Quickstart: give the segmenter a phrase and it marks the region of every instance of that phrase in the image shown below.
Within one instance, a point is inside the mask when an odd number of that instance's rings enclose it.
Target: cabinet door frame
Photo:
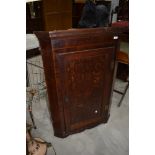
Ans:
[[[58,69],[61,74],[60,76],[61,80],[57,83],[61,84],[58,86],[62,88],[62,105],[63,105],[66,128],[66,132],[73,132],[84,129],[88,127],[88,128],[94,124],[95,125],[104,122],[106,122],[108,118],[108,112],[111,93],[111,87],[108,87],[108,85],[112,86],[111,82],[107,84],[106,82],[109,81],[109,82],[113,81],[113,77],[115,56],[115,48],[113,47],[106,47],[104,48],[99,48],[87,50],[77,51],[76,52],[58,53],[56,54],[56,58],[58,62]],[[96,107],[99,114],[95,113],[96,110],[94,109],[94,114],[95,115],[91,114],[92,118],[87,119],[83,118],[85,120],[78,121],[74,124],[71,120],[73,115],[71,114],[72,112],[71,110],[73,106],[71,104],[72,101],[70,101],[68,86],[68,80],[66,76],[67,76],[66,65],[72,60],[74,64],[74,61],[78,60],[83,61],[81,60],[97,59],[103,60],[100,57],[104,57],[103,59],[106,58],[103,61],[103,74],[105,71],[106,75],[102,77],[101,81],[103,85],[102,87],[102,91],[104,91],[98,96],[100,97],[102,101],[99,105],[101,107]],[[85,105],[80,105],[82,106],[84,106]],[[88,117],[90,116],[85,115]],[[105,96],[109,95],[108,96],[108,97]],[[105,89],[103,88],[106,87]],[[76,102],[72,103],[73,104]]]

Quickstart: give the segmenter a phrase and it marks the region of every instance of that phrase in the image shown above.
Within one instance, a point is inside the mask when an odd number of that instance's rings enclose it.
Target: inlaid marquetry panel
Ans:
[[[110,71],[114,69],[110,66],[115,64],[109,64],[109,60],[114,59],[113,55],[114,50],[113,48],[109,48],[101,49],[103,48],[99,49],[96,49],[87,51],[87,53],[80,51],[73,54],[74,53],[61,53],[57,54],[58,63],[58,67],[63,75],[63,79],[59,80],[62,82],[62,88],[64,87],[63,101],[65,106],[64,105],[64,110],[66,113],[66,121],[72,126],[76,125],[76,123],[83,122],[87,120],[93,121],[94,117],[100,119],[100,117],[104,117],[106,111],[104,107],[106,106],[106,102],[103,99],[107,97],[103,95],[106,93],[103,91],[107,90],[106,86],[107,74],[111,75],[113,73]],[[109,92],[110,94],[110,89]]]

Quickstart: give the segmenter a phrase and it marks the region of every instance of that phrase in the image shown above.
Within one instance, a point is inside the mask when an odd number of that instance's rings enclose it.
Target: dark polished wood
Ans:
[[[111,99],[113,88],[114,79],[116,71],[115,65],[116,55],[116,51],[118,51],[118,42],[117,36],[113,37],[119,33],[116,29],[110,28],[95,28],[93,29],[76,29],[63,31],[43,32],[35,32],[39,40],[41,48],[41,52],[43,60],[44,69],[49,101],[49,108],[51,115],[51,119],[53,124],[55,136],[60,137],[65,137],[71,134],[76,133],[95,126],[101,123],[106,123],[110,115],[110,111]]]
[[[120,37],[120,41],[127,42],[129,42],[129,22],[127,21],[120,21],[118,22],[112,23],[112,27],[115,27],[117,29],[118,28],[120,32],[120,28],[121,30]]]

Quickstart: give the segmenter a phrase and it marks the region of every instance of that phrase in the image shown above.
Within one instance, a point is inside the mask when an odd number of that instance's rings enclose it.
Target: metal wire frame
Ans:
[[[36,56],[29,59],[27,59],[26,64],[26,96],[27,109],[28,109],[31,120],[34,128],[36,128],[35,122],[33,116],[32,110],[32,106],[33,102],[40,102],[40,100],[41,98],[46,96],[46,86],[45,82],[44,71],[42,61],[42,59],[40,55],[38,56]]]
[[[40,102],[40,100],[42,97],[46,97],[47,95],[46,85],[45,81],[43,65],[41,55],[37,56],[31,58],[28,58],[26,62],[26,100],[28,111],[29,112],[32,123],[32,128],[36,129],[37,128],[34,120],[32,108],[32,104],[35,102]],[[52,147],[55,155],[56,155],[56,151],[52,143],[47,143],[47,147]]]

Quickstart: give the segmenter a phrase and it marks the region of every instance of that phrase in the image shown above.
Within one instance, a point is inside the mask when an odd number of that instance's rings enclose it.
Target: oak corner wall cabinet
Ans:
[[[106,28],[95,28],[93,29],[77,29],[56,31],[46,32],[35,32],[39,40],[40,44],[43,61],[49,101],[49,109],[51,114],[51,118],[53,125],[54,131],[54,135],[58,137],[65,137],[71,134],[76,133],[95,126],[99,124],[107,122],[110,114],[109,113],[111,102],[111,97],[113,88],[113,84],[115,73],[115,63],[116,53],[118,46],[118,42],[117,37],[114,36],[111,29]]]

